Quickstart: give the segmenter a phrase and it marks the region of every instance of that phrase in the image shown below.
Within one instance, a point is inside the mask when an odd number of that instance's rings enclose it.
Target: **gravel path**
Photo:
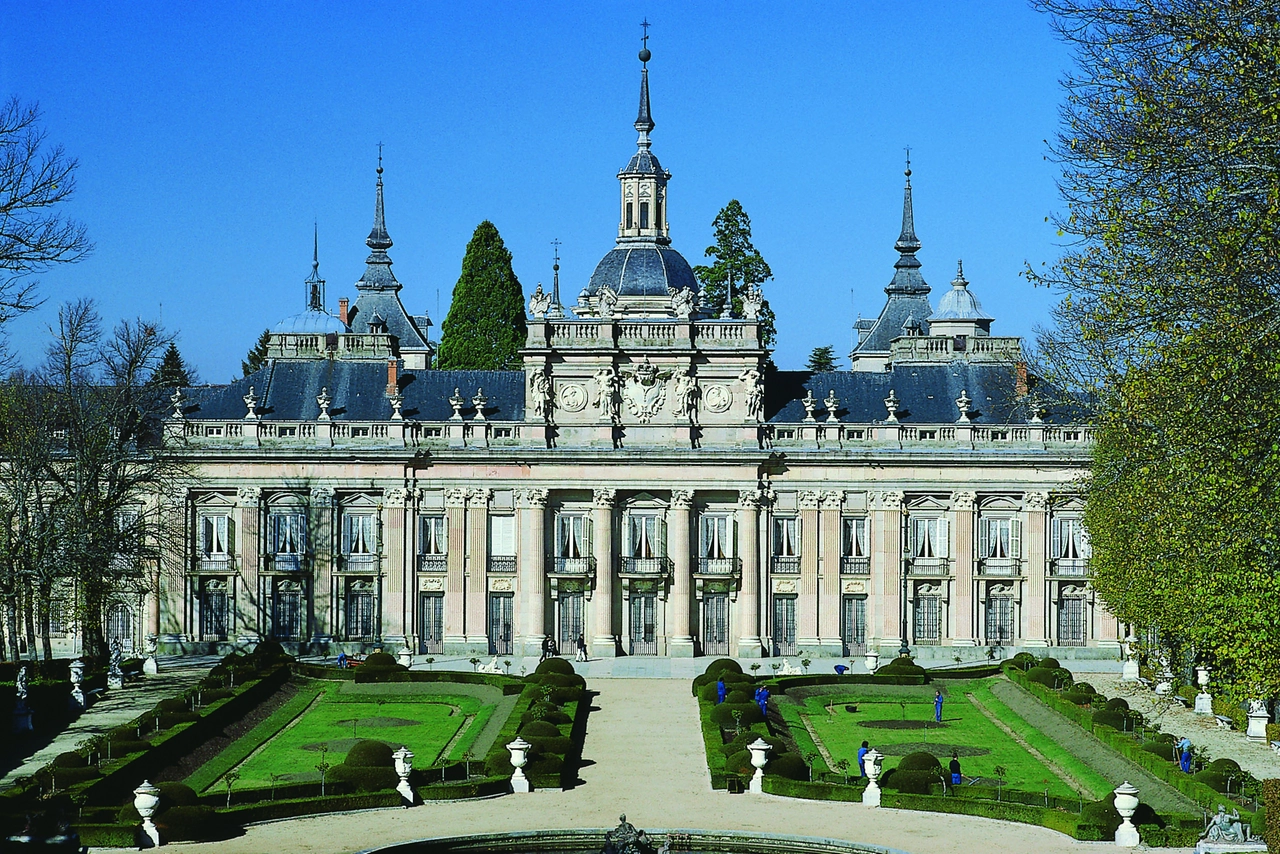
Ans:
[[[1141,712],[1153,723],[1166,732],[1188,736],[1195,745],[1206,748],[1213,758],[1229,758],[1234,760],[1244,769],[1259,779],[1280,777],[1280,757],[1266,745],[1248,741],[1242,732],[1220,728],[1212,716],[1200,715],[1176,702],[1162,702],[1151,689],[1136,683],[1120,683],[1118,674],[1090,674],[1086,679],[1101,693],[1109,697],[1123,697],[1133,710]]]
[[[991,688],[993,694],[1013,711],[1065,750],[1089,765],[1116,787],[1127,780],[1139,789],[1141,800],[1160,812],[1200,813],[1200,805],[1133,762],[1106,746],[1096,737],[1046,705],[1014,683],[1003,678],[992,683]]]

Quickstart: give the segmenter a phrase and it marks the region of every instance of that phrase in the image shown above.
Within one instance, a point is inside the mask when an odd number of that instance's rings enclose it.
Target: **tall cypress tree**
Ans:
[[[443,322],[438,358],[439,369],[499,370],[519,368],[519,349],[524,346],[527,330],[523,290],[513,270],[511,253],[507,250],[495,226],[486,220],[477,227],[466,249],[460,277],[454,288],[449,312]]]
[[[264,329],[253,348],[248,352],[246,359],[242,361],[242,373],[245,378],[255,372],[265,364],[268,351],[268,343],[270,335],[270,329]]]
[[[734,290],[732,309],[735,316],[741,317],[742,303],[739,294],[746,284],[761,285],[772,277],[771,269],[760,253],[753,245],[750,219],[738,200],[732,199],[717,215],[713,222],[715,244],[707,248],[704,254],[714,260],[713,264],[695,266],[693,270],[701,286],[701,309],[713,316],[719,316],[731,278]],[[759,315],[761,341],[766,348],[772,347],[776,339],[775,315],[765,298]]]

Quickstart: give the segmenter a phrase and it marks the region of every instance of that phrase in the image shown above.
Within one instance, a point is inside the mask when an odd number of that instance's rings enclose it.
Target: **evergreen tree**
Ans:
[[[186,388],[194,385],[194,380],[178,350],[175,343],[170,342],[164,353],[160,363],[151,380],[151,384],[164,388]]]
[[[267,346],[270,335],[270,329],[265,329],[242,363],[243,376],[247,377],[261,368],[266,361],[267,353]]]
[[[701,309],[712,316],[718,316],[725,301],[726,291],[732,278],[733,290],[732,309],[735,316],[741,316],[742,305],[739,293],[746,284],[760,285],[772,278],[771,268],[751,242],[751,222],[740,202],[734,198],[719,212],[713,222],[715,243],[706,249],[704,254],[715,260],[710,266],[700,265],[693,268],[701,287]],[[766,298],[759,314],[761,342],[769,349],[776,339],[775,315]]]
[[[806,369],[814,373],[824,373],[834,371],[838,369],[833,345],[827,345],[814,348],[809,357]]]
[[[486,220],[477,227],[466,249],[460,277],[454,288],[450,308],[441,328],[438,362],[439,369],[499,370],[519,368],[520,364],[519,350],[525,345],[527,330],[523,290],[513,270],[511,253],[507,250],[495,226]]]

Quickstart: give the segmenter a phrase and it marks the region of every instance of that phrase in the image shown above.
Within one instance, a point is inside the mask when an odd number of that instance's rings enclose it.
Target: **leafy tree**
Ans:
[[[1056,328],[1040,335],[1041,352],[1052,377],[1093,397],[1099,429],[1092,472],[1085,486],[1094,585],[1115,616],[1139,628],[1152,626],[1212,664],[1234,699],[1280,694],[1280,507],[1272,497],[1280,493],[1280,335],[1275,322],[1280,286],[1280,76],[1280,20],[1267,5],[1223,0],[1038,0],[1075,53],[1077,69],[1067,76],[1063,126],[1052,149],[1063,169],[1061,184],[1068,210],[1056,220],[1069,248],[1056,263],[1029,276],[1063,295],[1055,311]]]
[[[58,264],[79,262],[93,249],[83,226],[58,212],[74,192],[77,160],[67,156],[60,145],[46,145],[46,133],[40,125],[41,114],[36,104],[25,104],[15,97],[0,106],[0,323],[39,304],[36,294],[37,282],[29,278]]]
[[[163,388],[187,388],[194,384],[193,378],[178,350],[175,343],[170,342],[152,379],[152,384]]]
[[[507,250],[496,227],[487,220],[477,226],[467,247],[460,277],[454,288],[450,308],[443,323],[438,356],[439,369],[497,370],[517,368],[520,364],[519,350],[525,345],[527,331],[523,290],[513,270],[511,253]]]
[[[831,372],[838,369],[833,346],[827,345],[814,348],[811,352],[805,369],[815,373]]]
[[[268,343],[271,333],[269,328],[263,331],[253,348],[248,352],[246,359],[242,361],[242,373],[245,378],[260,369],[266,362],[268,350]]]
[[[721,210],[713,221],[715,243],[704,251],[705,256],[714,259],[713,264],[695,266],[693,270],[701,286],[701,310],[717,316],[724,303],[731,279],[733,287],[732,312],[741,317],[742,305],[739,291],[747,284],[761,285],[773,277],[771,269],[760,253],[753,245],[750,219],[738,200],[733,199]],[[760,333],[763,346],[771,348],[776,339],[775,314],[765,299],[760,312]]]

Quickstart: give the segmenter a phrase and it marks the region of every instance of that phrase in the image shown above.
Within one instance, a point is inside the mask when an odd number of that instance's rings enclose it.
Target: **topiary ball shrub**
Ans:
[[[1213,770],[1205,770],[1194,775],[1193,779],[1208,786],[1217,792],[1226,793],[1229,778],[1227,773]]]
[[[552,691],[550,695],[550,700],[558,705],[562,705],[573,702],[578,702],[581,698],[583,694],[583,689],[574,687],[570,688],[557,688]]]
[[[899,676],[922,676],[926,675],[925,669],[917,664],[909,657],[897,657],[876,671],[876,675]]]
[[[585,687],[585,678],[575,673],[568,674],[556,673],[542,673],[528,677],[526,681],[555,688],[568,688],[581,689]]]
[[[1127,701],[1122,698],[1116,697],[1118,698],[1112,698],[1106,701],[1105,708],[1108,710],[1115,711],[1119,710],[1128,711],[1129,707]]]
[[[1057,675],[1054,670],[1038,666],[1027,671],[1027,678],[1032,682],[1043,685],[1049,688],[1055,688],[1059,681]]]
[[[110,744],[110,754],[112,758],[119,758],[128,754],[143,752],[150,749],[152,746],[149,742],[132,738],[114,738]],[[162,726],[167,726],[165,723],[167,716],[162,716]]]
[[[572,721],[569,715],[552,702],[539,702],[534,704],[521,716],[520,725],[522,726],[533,721],[545,721],[551,724],[566,724]]]
[[[1144,751],[1150,753],[1168,761],[1175,761],[1175,749],[1174,745],[1158,741],[1150,741],[1145,743],[1141,746]]]
[[[520,727],[519,734],[526,739],[533,738],[557,738],[561,736],[561,732],[558,727],[548,722],[542,721],[536,721]]]
[[[810,776],[809,768],[798,754],[791,753],[785,753],[775,757],[771,757],[765,768],[765,773],[793,780],[809,780]]]
[[[356,671],[354,682],[359,683],[384,683],[407,682],[412,681],[406,666],[397,664],[393,662],[389,665],[376,665],[372,666],[367,663],[359,667]]]
[[[88,766],[88,758],[76,752],[72,751],[59,754],[53,761],[52,764],[55,768],[66,769],[84,768]]]
[[[736,688],[728,693],[726,697],[726,702],[737,704],[755,703],[754,693],[744,688],[740,689]]]
[[[558,755],[543,755],[531,759],[524,769],[526,775],[534,777],[555,775],[560,773],[563,767],[564,761],[563,757]]]
[[[182,805],[170,808],[158,816],[155,821],[159,829],[162,840],[171,842],[186,841],[212,841],[230,838],[239,830],[228,821],[220,817],[214,809],[208,806]]]
[[[747,750],[747,745],[753,743],[757,738],[761,738],[773,748],[769,754],[770,760],[789,752],[787,745],[782,739],[772,735],[762,734],[748,730],[739,734],[730,742],[722,746],[722,751],[726,756]]]
[[[1067,689],[1074,684],[1074,674],[1068,669],[1059,667],[1053,670],[1058,681],[1058,688]]]
[[[1095,695],[1098,693],[1091,684],[1086,682],[1077,682],[1073,684],[1071,691],[1077,693],[1085,693],[1091,695]]]
[[[392,767],[394,762],[392,748],[384,742],[368,739],[364,739],[356,742],[348,752],[342,764],[354,767]]]
[[[704,675],[713,676],[719,675],[728,672],[739,674],[743,673],[741,665],[736,660],[727,658],[720,658],[711,662],[704,671]]]
[[[373,767],[339,764],[328,771],[326,779],[330,783],[345,783],[351,785],[357,792],[374,792],[394,788],[400,779],[392,767]]]
[[[1074,704],[1082,706],[1087,706],[1091,704],[1094,695],[1087,692],[1080,692],[1074,691],[1065,692],[1061,695],[1063,699]]]
[[[1091,825],[1103,828],[1103,840],[1112,840],[1122,820],[1115,808],[1113,798],[1105,798],[1099,801],[1085,804],[1079,823],[1083,825]],[[1150,806],[1140,802],[1131,821],[1135,826],[1146,825],[1154,825],[1163,828],[1165,823]]]
[[[1091,717],[1092,723],[1096,726],[1107,726],[1122,731],[1126,729],[1126,712],[1122,710],[1103,709],[1093,713]]]
[[[754,775],[755,768],[751,763],[750,751],[742,750],[726,756],[725,766],[726,772],[742,775]]]
[[[200,699],[203,704],[208,705],[213,703],[233,696],[234,692],[228,689],[220,688],[204,688],[200,695]]]
[[[1043,668],[1053,670],[1059,669],[1061,667],[1060,663],[1056,658],[1050,657],[1046,657],[1039,659],[1037,666]]]
[[[916,771],[893,769],[883,776],[881,785],[886,788],[906,794],[930,795],[934,787],[942,784],[941,770],[927,771]]]
[[[899,771],[932,771],[941,769],[941,763],[937,756],[928,752],[920,751],[907,754],[896,766]]]
[[[737,722],[733,715],[733,711],[742,711],[740,725],[745,726],[764,721],[764,717],[759,707],[753,703],[747,703],[737,704],[725,703],[714,707],[710,714],[710,720],[723,728],[733,727]]]
[[[267,640],[258,644],[249,657],[264,665],[295,661],[295,657],[288,653],[278,641]]]
[[[1013,666],[1025,672],[1036,665],[1036,659],[1033,654],[1026,652],[1022,652],[1015,655],[1009,662]]]
[[[558,674],[572,676],[576,674],[572,664],[563,658],[551,657],[540,662],[535,670],[535,674]]]
[[[1212,771],[1224,774],[1239,773],[1241,769],[1239,765],[1236,761],[1229,758],[1220,758],[1214,760],[1208,764],[1206,770]]]
[[[384,667],[397,665],[398,663],[394,656],[384,652],[375,652],[366,656],[361,667]]]

